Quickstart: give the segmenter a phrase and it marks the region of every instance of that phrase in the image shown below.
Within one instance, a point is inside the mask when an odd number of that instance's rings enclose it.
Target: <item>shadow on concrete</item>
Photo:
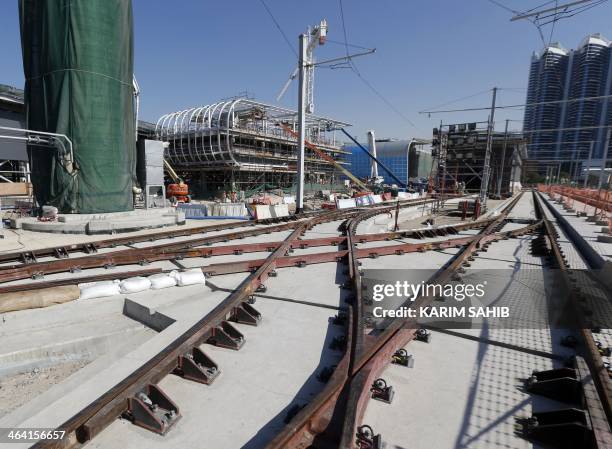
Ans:
[[[292,400],[273,418],[261,427],[259,431],[241,448],[246,449],[261,449],[288,425],[284,422],[289,412],[297,406],[301,408],[309,403],[326,385],[316,377],[324,368],[335,365],[340,361],[343,352],[329,348],[335,336],[344,335],[344,326],[335,325],[330,321],[327,326],[325,338],[318,364]],[[340,309],[346,307],[346,301],[352,294],[351,289],[340,288],[340,286],[349,282],[348,267],[344,262],[338,262],[336,269],[335,281],[338,286],[338,305]],[[335,315],[331,310],[330,319]]]

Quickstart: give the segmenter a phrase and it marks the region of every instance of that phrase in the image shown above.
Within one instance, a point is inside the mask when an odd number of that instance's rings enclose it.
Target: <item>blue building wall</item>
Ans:
[[[351,152],[349,159],[351,166],[349,169],[354,175],[360,178],[370,177],[370,164],[371,158],[365,154],[363,150],[356,146],[347,145],[343,148]],[[377,157],[380,161],[390,169],[403,183],[408,184],[408,151],[403,152],[403,155],[386,156],[379,151]],[[388,172],[379,166],[378,171],[379,176],[383,176],[386,184],[398,184],[388,173]],[[367,147],[367,144],[363,147]]]

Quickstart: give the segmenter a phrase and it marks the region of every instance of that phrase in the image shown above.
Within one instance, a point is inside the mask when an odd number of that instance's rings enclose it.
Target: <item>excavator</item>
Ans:
[[[189,190],[188,186],[167,161],[168,160],[164,159],[164,166],[165,170],[172,179],[173,183],[168,184],[166,187],[166,198],[172,202],[176,202],[189,203],[190,201]]]

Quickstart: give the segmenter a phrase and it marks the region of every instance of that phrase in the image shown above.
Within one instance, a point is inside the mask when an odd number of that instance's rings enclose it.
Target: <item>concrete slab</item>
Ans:
[[[5,229],[4,235],[5,239],[0,239],[0,252],[28,251],[42,248],[89,242],[99,240],[101,236],[90,236],[83,234],[64,234],[42,233],[18,229]],[[183,226],[169,226],[164,230],[173,230],[184,229],[209,225],[211,226],[226,223],[231,223],[237,220],[216,220],[212,223],[204,222],[200,220],[188,220]],[[115,237],[120,238],[131,235],[144,235],[157,231],[148,229],[144,229],[131,233],[127,233]],[[106,238],[112,239],[114,236],[107,236]]]
[[[328,309],[262,298],[254,305],[263,314],[263,322],[257,327],[237,325],[247,338],[245,346],[238,352],[207,346],[202,347],[221,367],[222,375],[210,386],[192,383],[174,376],[168,376],[161,383],[161,387],[180,406],[183,417],[166,436],[161,437],[123,421],[116,421],[89,444],[96,448],[114,448],[118,445],[125,448],[157,447],[246,448],[259,448],[284,426],[283,420],[288,409],[295,403],[304,404],[324,387],[316,378],[316,373],[325,366],[337,363],[340,353],[326,349],[332,338],[342,332],[342,327],[330,325],[328,320],[334,313]],[[309,287],[302,285],[302,290]]]
[[[586,212],[587,217],[579,217],[575,214],[565,210],[562,205],[551,200],[547,195],[543,196],[549,204],[553,206],[556,211],[562,216],[595,251],[604,261],[612,263],[612,242],[603,241],[598,238],[602,235],[601,225],[599,225],[595,222],[588,221],[588,216],[592,216],[594,212],[594,208],[574,200],[574,206],[576,210]]]
[[[381,433],[389,448],[430,449],[455,449],[459,448],[480,449],[517,449],[538,447],[514,434],[515,416],[529,416],[534,409],[539,411],[562,406],[554,401],[524,393],[521,389],[520,379],[530,375],[533,369],[542,370],[557,367],[552,360],[521,352],[477,342],[436,332],[429,344],[415,341],[406,346],[406,350],[415,356],[415,368],[407,368],[396,365],[388,366],[382,377],[396,390],[395,399],[391,405],[375,401],[369,401],[363,422],[372,426],[376,433]]]
[[[228,295],[223,291],[214,292],[206,286],[201,286],[201,294],[196,295],[196,300],[192,302],[191,312],[184,319],[178,320],[162,332],[156,334],[132,351],[123,355],[120,360],[113,360],[105,366],[100,369],[97,375],[87,379],[75,386],[69,382],[63,382],[53,387],[63,391],[63,396],[59,394],[52,396],[58,400],[44,405],[46,406],[26,417],[22,422],[16,421],[14,417],[25,416],[19,413],[9,415],[1,421],[7,424],[3,427],[19,426],[28,427],[56,427],[87,405],[94,399],[99,396],[151,358],[171,341],[190,327],[203,316],[209,312]],[[232,278],[232,284],[234,288],[242,279],[242,275],[228,275],[226,279]],[[165,294],[169,299],[174,295],[168,289],[160,294]],[[180,291],[181,287],[174,287],[175,293]]]
[[[45,232],[71,234],[110,234],[157,228],[167,226],[181,225],[185,223],[185,214],[172,208],[167,209],[153,209],[101,214],[59,214],[57,221],[49,222],[40,221],[36,218],[21,218],[16,220],[15,225],[21,229],[37,232]]]

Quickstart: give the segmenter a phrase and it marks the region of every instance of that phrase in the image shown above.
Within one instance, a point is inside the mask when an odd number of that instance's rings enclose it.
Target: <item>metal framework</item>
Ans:
[[[462,188],[469,193],[481,192],[484,169],[487,164],[487,143],[490,139],[491,152],[488,164],[491,175],[487,181],[487,190],[490,195],[507,195],[511,193],[511,182],[517,178],[519,174],[514,172],[526,155],[526,141],[521,132],[491,132],[489,137],[488,127],[484,127],[485,123],[478,123],[446,125],[434,131],[437,166],[437,184],[440,191],[452,191],[458,188],[458,184],[463,184]]]
[[[221,172],[225,181],[241,184],[261,183],[259,177],[262,173],[291,174],[296,173],[297,151],[297,139],[279,125],[287,124],[293,131],[297,131],[298,116],[296,111],[255,101],[247,98],[234,98],[209,105],[191,108],[164,115],[157,122],[155,129],[156,139],[170,142],[165,155],[174,168],[185,171]],[[342,159],[347,152],[341,149],[341,142],[337,141],[334,131],[349,125],[339,121],[306,114],[306,139],[339,162],[345,163]],[[310,177],[329,178],[334,171],[333,164],[318,157],[311,151],[307,151],[305,163]],[[279,184],[292,184],[293,178],[286,176]]]

